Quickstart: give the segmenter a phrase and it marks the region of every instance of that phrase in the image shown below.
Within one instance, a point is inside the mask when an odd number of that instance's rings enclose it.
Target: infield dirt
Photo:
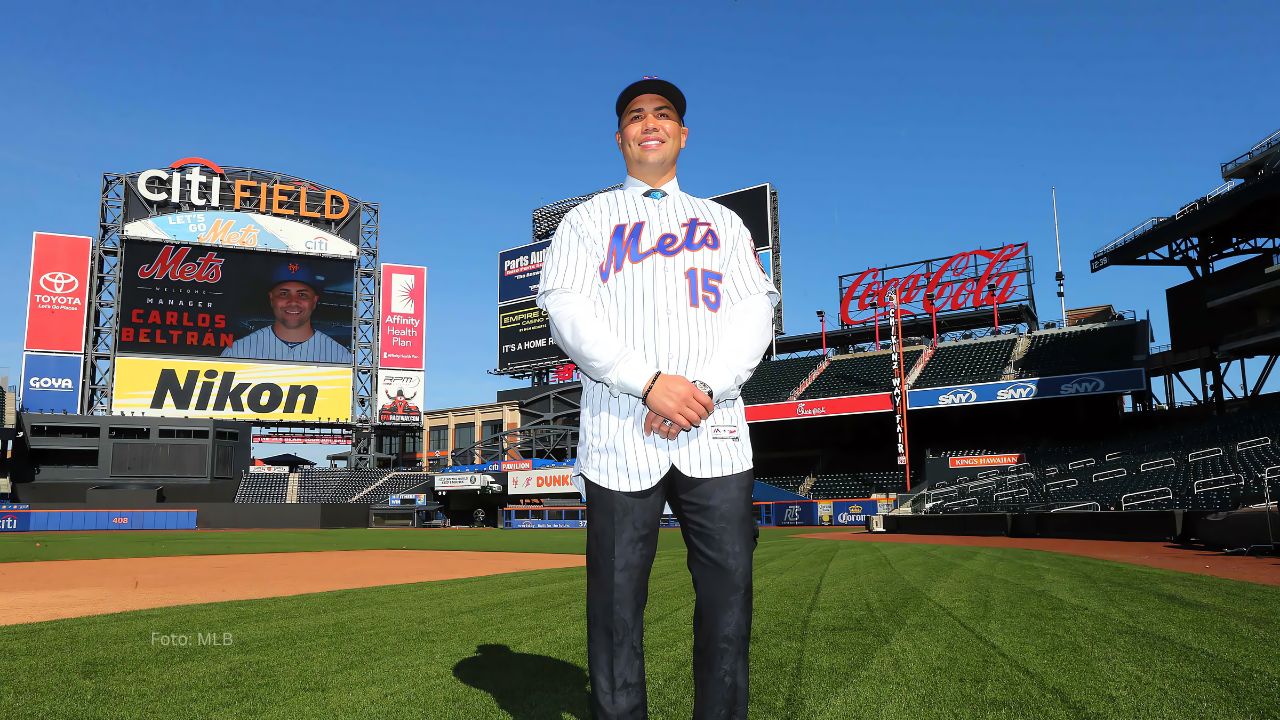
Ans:
[[[295,595],[327,591],[484,576],[543,569],[585,566],[585,556],[560,554],[410,550],[361,550],[47,561],[0,564],[0,626],[170,606]]]

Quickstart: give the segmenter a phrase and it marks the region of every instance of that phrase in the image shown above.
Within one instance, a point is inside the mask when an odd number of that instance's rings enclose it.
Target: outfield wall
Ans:
[[[1167,511],[1112,511],[1090,512],[949,514],[927,515],[890,515],[885,517],[885,532],[920,534],[1100,539],[1154,541],[1175,539],[1182,535],[1183,510]]]
[[[67,521],[80,524],[67,527],[34,526],[30,520],[19,520],[16,511],[0,511],[0,519],[13,513],[14,532],[20,522],[24,531],[63,529],[74,530],[142,529],[152,530],[171,529],[290,529],[367,528],[369,524],[368,505],[347,503],[325,504],[278,504],[220,503],[184,503],[178,508],[167,508],[161,503],[144,509],[134,508],[102,509],[83,503],[30,504],[25,512],[80,514],[86,519]],[[176,522],[150,513],[169,513],[188,512],[191,516],[190,523],[182,526],[148,525],[148,523]],[[102,520],[94,519],[90,525],[87,516],[95,514],[105,517],[107,526],[101,526]],[[122,523],[109,518],[130,513],[128,522]]]

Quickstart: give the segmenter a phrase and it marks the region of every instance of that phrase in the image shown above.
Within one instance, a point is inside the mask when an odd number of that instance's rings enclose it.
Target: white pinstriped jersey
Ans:
[[[225,358],[234,358],[305,362],[351,364],[353,356],[350,351],[324,333],[317,331],[307,340],[295,346],[291,347],[276,336],[271,324],[237,340],[220,354]]]
[[[648,411],[638,396],[649,375],[633,376],[625,390],[590,375],[563,337],[565,329],[557,320],[555,293],[568,292],[592,299],[595,316],[588,327],[615,336],[635,358],[634,366],[704,380],[735,327],[729,327],[730,309],[748,299],[754,336],[737,383],[745,382],[767,346],[777,293],[757,261],[752,241],[738,216],[718,203],[681,193],[675,180],[663,187],[671,193],[658,201],[642,196],[639,182],[630,177],[624,189],[600,194],[574,208],[564,217],[544,259],[538,303],[551,314],[553,333],[584,372],[577,473],[613,490],[634,491],[654,486],[673,465],[689,477],[720,477],[752,468],[752,451],[742,402],[736,385],[728,393],[717,387],[715,410],[701,426],[670,440],[644,434],[643,421]]]

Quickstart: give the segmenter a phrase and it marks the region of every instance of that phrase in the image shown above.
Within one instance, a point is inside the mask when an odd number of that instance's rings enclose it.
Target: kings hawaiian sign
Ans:
[[[847,326],[874,321],[882,316],[890,295],[897,293],[904,316],[939,314],[1002,305],[1025,295],[1029,290],[1030,260],[1025,242],[994,249],[976,249],[916,264],[869,270],[841,277],[841,323]]]

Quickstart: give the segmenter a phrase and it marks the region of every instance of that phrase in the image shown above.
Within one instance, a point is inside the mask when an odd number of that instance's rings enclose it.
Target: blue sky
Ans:
[[[836,310],[838,274],[997,244],[1029,241],[1038,266],[1038,304],[1047,320],[1056,313],[1050,185],[1057,185],[1069,306],[1109,303],[1153,316],[1157,342],[1167,342],[1163,290],[1187,277],[1183,270],[1116,268],[1090,275],[1090,253],[1151,214],[1168,214],[1219,184],[1218,166],[1280,126],[1273,76],[1280,59],[1274,33],[1280,13],[1275,3],[794,4],[748,0],[681,4],[448,3],[379,7],[373,3],[221,5],[181,12],[157,3],[27,5],[9,10],[0,48],[5,67],[0,232],[12,262],[0,264],[0,300],[15,310],[0,317],[0,363],[18,372],[31,231],[95,234],[100,173],[137,171],[196,154],[224,164],[282,170],[382,203],[382,260],[429,265],[427,408],[490,402],[496,390],[518,384],[485,373],[496,364],[496,253],[529,240],[532,207],[618,182],[624,171],[612,139],[616,92],[643,74],[678,82],[689,98],[690,141],[679,174],[684,190],[704,196],[767,181],[779,189],[788,333],[816,331],[815,309]]]

